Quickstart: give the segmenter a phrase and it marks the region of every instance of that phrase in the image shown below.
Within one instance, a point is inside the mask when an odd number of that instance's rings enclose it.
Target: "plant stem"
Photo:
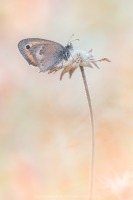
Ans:
[[[90,177],[89,195],[89,199],[92,200],[93,198],[94,183],[94,179],[95,165],[95,128],[94,119],[92,106],[91,101],[89,90],[86,77],[85,71],[83,67],[84,66],[80,66],[80,68],[84,84],[87,97],[90,113],[91,123],[91,156]]]

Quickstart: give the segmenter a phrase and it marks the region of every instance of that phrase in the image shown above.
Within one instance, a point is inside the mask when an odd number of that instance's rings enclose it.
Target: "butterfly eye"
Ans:
[[[30,45],[26,45],[26,49],[30,49]]]

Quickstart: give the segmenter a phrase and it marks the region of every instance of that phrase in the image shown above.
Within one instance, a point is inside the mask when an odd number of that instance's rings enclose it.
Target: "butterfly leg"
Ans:
[[[62,61],[61,70],[63,67],[63,59]]]
[[[48,74],[55,72],[53,73],[55,73],[59,70],[63,68],[63,60],[62,63],[60,66],[53,67],[53,68],[49,70]]]
[[[62,66],[57,67],[59,66],[57,66],[49,70],[48,74],[49,74],[54,72],[55,74],[58,70],[62,69]]]

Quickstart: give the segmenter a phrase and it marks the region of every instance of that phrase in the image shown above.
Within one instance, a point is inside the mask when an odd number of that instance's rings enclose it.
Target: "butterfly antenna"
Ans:
[[[80,41],[79,39],[75,39],[75,40],[70,41],[72,42],[77,40]]]
[[[73,33],[72,35],[68,41],[68,45],[71,39],[74,35]]]

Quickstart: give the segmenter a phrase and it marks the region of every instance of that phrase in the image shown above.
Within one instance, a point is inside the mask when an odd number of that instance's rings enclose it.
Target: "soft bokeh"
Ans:
[[[27,38],[42,38],[52,40],[60,43],[66,45],[71,35],[75,34],[74,38],[80,39],[80,42],[77,41],[73,42],[74,48],[81,48],[86,51],[94,47],[94,56],[98,58],[108,57],[112,62],[110,63],[103,62],[99,64],[100,70],[96,68],[92,69],[86,69],[93,106],[96,129],[96,148],[95,191],[95,199],[103,200],[104,199],[112,200],[112,196],[106,191],[102,189],[102,185],[100,179],[104,177],[111,177],[110,169],[112,169],[121,177],[133,164],[133,1],[99,0],[21,0],[0,0],[0,161],[0,200],[7,200],[60,199],[68,199],[67,197],[61,195],[77,195],[77,199],[86,199],[85,197],[81,198],[81,195],[88,195],[90,166],[90,151],[91,139],[89,111],[80,70],[76,70],[71,80],[66,73],[61,82],[59,79],[60,75],[60,71],[55,74],[39,73],[39,70],[28,65],[18,50],[17,45],[20,40]],[[59,195],[59,198],[53,197],[47,197],[44,195]],[[75,199],[71,196],[69,199]]]

